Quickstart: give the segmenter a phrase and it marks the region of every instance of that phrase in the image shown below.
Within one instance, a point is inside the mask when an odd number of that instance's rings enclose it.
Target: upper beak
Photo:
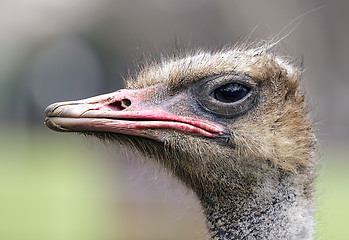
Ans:
[[[213,137],[224,134],[225,128],[221,125],[200,119],[180,116],[167,111],[165,106],[153,106],[149,104],[145,104],[144,98],[151,90],[147,89],[131,90],[124,89],[111,93],[77,101],[63,102],[52,104],[46,108],[46,117],[45,124],[51,129],[57,131],[63,131],[84,132],[88,131],[117,133],[130,135],[141,136],[153,139],[158,140],[159,136],[154,132],[154,129],[163,129],[179,131],[187,134],[191,134],[209,137]]]

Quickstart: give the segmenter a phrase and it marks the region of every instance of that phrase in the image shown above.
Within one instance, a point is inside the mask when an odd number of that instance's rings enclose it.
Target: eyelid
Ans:
[[[197,87],[202,94],[206,95],[210,95],[212,91],[222,86],[226,85],[230,83],[237,83],[245,86],[251,89],[254,89],[257,85],[250,76],[243,74],[231,74],[227,75],[219,75],[211,77],[209,77],[200,83]]]
[[[218,76],[214,78],[209,78],[205,81],[202,83],[202,87],[206,87],[212,90],[212,91],[215,89],[230,83],[237,83],[245,86],[252,89],[256,87],[257,85],[255,81],[249,76],[244,74],[232,74],[234,75],[230,75]]]

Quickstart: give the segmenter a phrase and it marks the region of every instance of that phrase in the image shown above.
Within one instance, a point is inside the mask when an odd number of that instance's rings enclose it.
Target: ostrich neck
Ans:
[[[219,240],[238,239],[290,239],[298,240],[313,239],[313,210],[311,197],[304,193],[304,187],[310,187],[297,183],[288,177],[279,179],[263,179],[262,182],[255,182],[250,187],[250,191],[240,190],[243,188],[227,187],[223,187],[217,186],[215,191],[198,194],[206,216],[208,229],[211,239]]]

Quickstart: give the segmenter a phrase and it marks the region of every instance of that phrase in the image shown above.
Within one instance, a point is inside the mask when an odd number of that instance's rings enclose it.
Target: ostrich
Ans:
[[[181,56],[164,59],[156,63],[144,65],[135,76],[129,76],[125,89],[110,93],[82,100],[56,103],[47,107],[45,124],[53,130],[67,132],[80,132],[128,146],[146,156],[160,162],[163,167],[175,175],[184,185],[193,190],[200,202],[205,216],[209,239],[313,239],[314,227],[312,189],[315,161],[315,147],[316,143],[305,97],[299,85],[302,74],[302,70],[297,61],[282,57],[271,43],[258,45],[241,44],[233,47],[214,51],[203,50],[193,51]]]

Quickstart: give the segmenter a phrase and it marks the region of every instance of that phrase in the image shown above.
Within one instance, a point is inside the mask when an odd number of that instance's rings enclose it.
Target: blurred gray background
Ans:
[[[250,35],[252,40],[262,39],[280,32],[285,26],[289,30],[299,24],[282,42],[282,46],[290,51],[291,56],[303,58],[305,69],[303,84],[309,94],[321,147],[322,161],[316,194],[318,206],[318,238],[338,239],[349,234],[344,216],[348,214],[349,193],[345,186],[349,181],[347,175],[349,136],[349,0],[299,0],[289,1],[267,0],[256,1],[248,0],[79,0],[1,0],[0,5],[0,211],[0,239],[202,239],[204,235],[202,217],[193,197],[154,166],[142,163],[139,157],[127,152],[125,154],[110,152],[96,141],[85,144],[85,140],[70,134],[60,134],[52,132],[43,125],[45,107],[53,102],[78,99],[113,91],[123,87],[123,78],[129,71],[134,72],[138,62],[146,56],[155,55],[170,50],[178,38],[183,44],[195,47],[223,46]],[[125,157],[137,161],[124,161]]]

